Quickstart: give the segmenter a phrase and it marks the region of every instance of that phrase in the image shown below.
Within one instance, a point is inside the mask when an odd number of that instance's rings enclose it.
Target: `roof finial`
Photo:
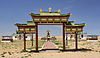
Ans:
[[[58,13],[62,12],[60,11],[62,10],[58,9]]]
[[[42,9],[40,9],[40,13],[42,13]]]
[[[49,12],[53,11],[52,10],[52,8],[48,8]]]

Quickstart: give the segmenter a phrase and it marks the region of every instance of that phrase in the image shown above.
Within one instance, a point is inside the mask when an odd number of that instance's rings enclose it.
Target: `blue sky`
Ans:
[[[53,8],[53,11],[57,11],[57,9],[61,9],[61,13],[64,14],[69,13],[73,14],[70,18],[69,20],[76,20],[76,23],[84,23],[89,24],[84,28],[84,32],[87,32],[89,34],[98,34],[99,36],[100,32],[100,24],[99,26],[100,22],[99,24],[100,20],[100,0],[0,0],[0,36],[5,35],[10,35],[15,32],[17,27],[13,25],[16,23],[26,23],[26,21],[29,21],[33,19],[27,14],[34,13],[39,13],[39,9],[42,8],[44,11],[48,11],[47,7],[48,9],[49,7]],[[53,36],[60,36],[62,31],[61,30],[61,26],[45,26],[45,28],[41,26],[39,26],[39,31],[44,31],[43,33],[44,35],[44,33],[48,28],[53,31],[51,31],[51,32]],[[54,28],[55,30],[55,27],[57,27],[56,29],[60,31],[59,32],[55,32]],[[40,33],[38,34],[42,36],[41,33],[42,35],[42,32],[38,32]]]

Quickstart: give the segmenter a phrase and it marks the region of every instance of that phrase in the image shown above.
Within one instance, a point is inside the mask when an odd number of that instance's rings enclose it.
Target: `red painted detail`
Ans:
[[[13,39],[2,39],[2,41],[13,41]]]

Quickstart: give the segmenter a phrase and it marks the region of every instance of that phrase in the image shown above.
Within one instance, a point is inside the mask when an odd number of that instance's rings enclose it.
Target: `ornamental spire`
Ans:
[[[42,9],[40,9],[40,13],[42,13]]]
[[[58,13],[62,12],[60,11],[62,10],[58,9]]]
[[[48,8],[49,12],[53,11],[52,10],[52,8]]]

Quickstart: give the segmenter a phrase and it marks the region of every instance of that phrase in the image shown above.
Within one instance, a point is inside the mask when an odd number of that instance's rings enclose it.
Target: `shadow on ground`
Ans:
[[[69,52],[73,52],[80,51],[84,52],[89,51],[93,51],[91,49],[87,49],[84,48],[80,49],[73,49],[61,50],[59,51]]]
[[[51,51],[55,51],[68,52],[72,52],[83,51],[81,52],[93,51],[91,49],[87,49],[84,48],[80,49],[68,49],[64,50],[58,49],[47,49],[37,50],[39,51],[34,50],[28,51],[31,52],[40,52]]]

